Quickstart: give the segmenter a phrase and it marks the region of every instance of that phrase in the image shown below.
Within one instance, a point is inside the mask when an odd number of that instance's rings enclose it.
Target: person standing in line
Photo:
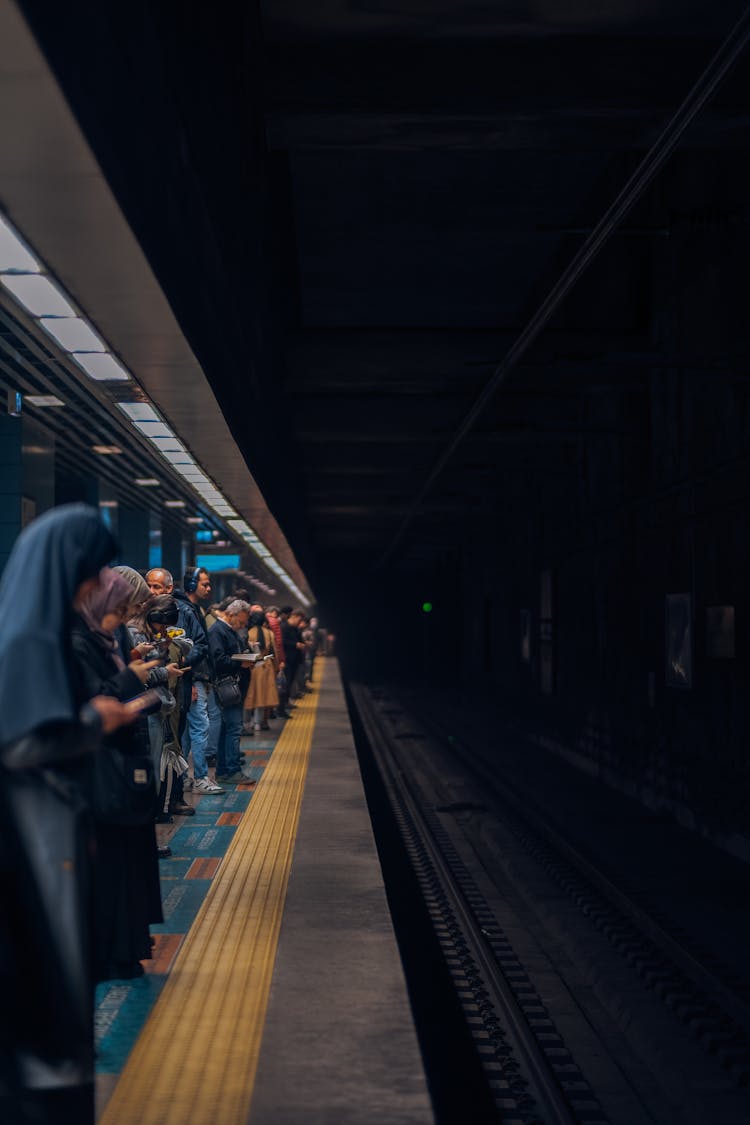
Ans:
[[[271,717],[279,716],[286,717],[286,713],[282,705],[283,689],[279,686],[286,683],[285,672],[285,658],[281,623],[278,608],[274,605],[265,610],[267,623],[273,634],[277,653],[277,689],[279,696],[279,701],[275,708],[271,708]]]
[[[266,617],[261,607],[252,607],[254,611],[249,616],[248,643],[261,657],[252,667],[249,686],[244,699],[244,708],[246,717],[245,728],[246,733],[253,735],[264,729],[270,729],[267,719],[268,709],[277,707],[279,699],[276,683],[276,672],[278,661],[273,633],[266,625]]]
[[[222,706],[222,735],[218,749],[216,776],[217,783],[237,784],[250,778],[242,769],[239,746],[242,729],[242,697],[239,687],[239,663],[231,658],[241,653],[243,647],[238,632],[247,628],[250,607],[245,601],[235,600],[226,609],[223,620],[218,620],[210,631],[209,636],[212,663],[217,681],[223,678],[234,680],[236,687],[237,702]]]
[[[160,655],[161,664],[152,670],[146,686],[156,690],[162,700],[162,710],[148,716],[149,737],[154,766],[157,795],[155,816],[162,815],[169,801],[175,778],[181,776],[183,765],[179,737],[180,702],[181,698],[180,681],[183,675],[184,641],[170,640],[169,629],[177,626],[178,614],[177,602],[170,594],[150,596],[136,616],[130,617],[127,624],[134,651],[149,653],[157,649]],[[159,846],[158,853],[161,859],[173,854],[168,846]]]
[[[313,630],[311,621],[305,617],[301,622],[300,627],[302,640],[305,646],[303,657],[303,661],[299,675],[302,693],[307,690],[307,685],[312,679],[312,673],[314,650],[314,643],[315,635]]]
[[[302,616],[300,610],[290,610],[286,621],[282,623],[282,632],[284,649],[285,669],[285,675],[287,683],[287,700],[292,700],[298,672],[303,656],[305,646],[301,639],[301,633],[298,627]]]
[[[215,690],[209,693],[208,703],[209,728],[206,759],[209,765],[216,765],[219,743],[222,736],[223,724],[221,709],[217,703]],[[237,599],[233,596],[228,596],[215,606],[206,616],[206,621],[209,632],[213,625],[219,620],[223,620],[226,609],[231,602]]]
[[[318,654],[320,641],[319,632],[319,622],[317,617],[311,617],[309,625],[312,635],[312,639],[310,649],[310,665],[308,678],[312,683],[314,671],[314,664],[315,658]]]
[[[31,522],[16,541],[0,582],[0,886],[2,890],[0,926],[0,1120],[17,1125],[94,1125],[94,999],[90,944],[93,820],[85,798],[85,783],[102,738],[136,719],[137,711],[111,697],[75,698],[70,672],[70,629],[85,596],[98,586],[100,570],[116,555],[116,543],[94,509],[78,503],[52,509]]]
[[[174,777],[167,811],[160,811],[158,821],[169,821],[173,815],[193,816],[196,810],[184,800],[184,788],[194,783],[186,776]],[[192,684],[190,670],[184,675],[178,688],[178,699],[179,719],[178,740],[181,751],[184,743],[184,755],[186,759],[190,753],[189,740],[189,731],[186,738],[187,713],[191,702]],[[174,595],[174,581],[171,572],[162,567],[150,569],[145,576],[145,580],[153,596]],[[183,614],[179,614],[178,626],[184,629],[187,637],[194,641],[193,635],[183,622]],[[185,662],[189,669],[191,661],[196,659],[193,654]]]
[[[163,921],[153,815],[153,789],[142,813],[132,818],[127,810],[105,811],[100,807],[98,778],[92,777],[93,810],[96,822],[96,851],[94,867],[94,964],[96,980],[125,979],[143,975],[142,960],[151,958],[149,924]],[[110,695],[123,702],[139,694],[159,661],[131,660],[130,634],[124,625],[132,604],[133,586],[113,570],[108,568],[100,572],[99,585],[83,597],[72,630],[72,676],[74,696],[80,700],[96,695]],[[125,758],[150,754],[147,722],[145,716],[131,726],[106,737],[105,742]]]
[[[194,785],[208,778],[207,755],[210,723],[209,712],[209,697],[212,690],[213,671],[209,649],[208,634],[202,604],[208,601],[211,591],[210,576],[204,568],[191,567],[186,570],[183,581],[184,590],[174,589],[173,594],[179,606],[179,625],[193,642],[193,649],[186,662],[190,672],[183,677],[184,691],[185,720],[183,724],[185,757],[192,750],[194,770]]]

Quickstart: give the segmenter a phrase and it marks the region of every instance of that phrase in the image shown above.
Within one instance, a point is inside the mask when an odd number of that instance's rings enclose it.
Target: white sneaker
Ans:
[[[212,781],[207,777],[196,779],[193,786],[194,792],[208,794],[218,794],[226,792],[223,788]]]

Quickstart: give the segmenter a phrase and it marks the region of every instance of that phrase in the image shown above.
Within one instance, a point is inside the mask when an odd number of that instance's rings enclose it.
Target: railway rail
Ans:
[[[741,990],[732,990],[729,972],[700,959],[686,934],[681,940],[565,840],[475,746],[447,735],[433,716],[387,689],[353,685],[351,697],[421,890],[483,1066],[499,1122],[558,1122],[647,1122],[720,1120],[728,1125],[750,1120],[750,1009]],[[612,955],[627,969],[641,998],[629,1007],[626,1037],[637,1049],[613,1046],[613,1065],[619,1080],[602,1080],[602,1069],[565,1009],[537,984],[538,963],[524,934],[529,921],[507,876],[509,870],[529,888],[556,904],[543,910],[562,918],[570,957],[612,966]],[[494,871],[466,831],[479,810],[482,819],[500,825],[505,872]],[[651,1056],[646,1081],[636,1061],[639,1051]],[[537,869],[542,883],[525,878],[523,871]],[[456,768],[464,780],[444,780]],[[600,1041],[613,1043],[613,1035],[603,1030]]]

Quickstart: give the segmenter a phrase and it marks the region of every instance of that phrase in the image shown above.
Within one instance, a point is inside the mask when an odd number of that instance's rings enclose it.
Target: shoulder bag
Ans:
[[[214,691],[217,702],[221,708],[226,708],[238,706],[242,703],[242,694],[240,690],[238,679],[234,676],[229,675],[220,677],[214,682]]]

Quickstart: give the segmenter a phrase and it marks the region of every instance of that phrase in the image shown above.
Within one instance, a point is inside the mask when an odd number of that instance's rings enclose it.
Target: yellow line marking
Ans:
[[[185,940],[166,983],[134,1047],[99,1125],[245,1125],[249,1112],[318,703],[318,690],[298,703],[293,720],[286,725],[201,908]]]

